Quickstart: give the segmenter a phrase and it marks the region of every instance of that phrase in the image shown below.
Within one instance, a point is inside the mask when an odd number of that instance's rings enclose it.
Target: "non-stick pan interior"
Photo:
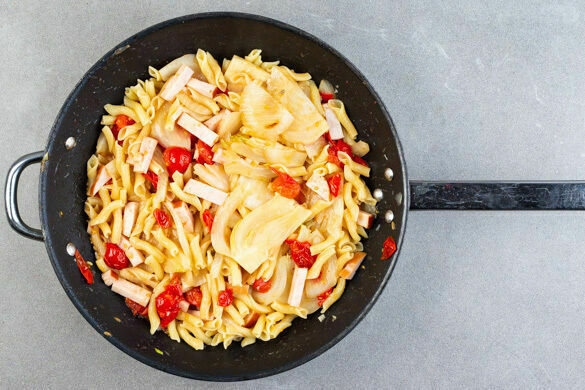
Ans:
[[[289,369],[311,359],[330,347],[351,330],[369,309],[389,277],[395,261],[379,261],[382,243],[389,234],[401,245],[408,199],[404,166],[400,148],[393,125],[382,103],[361,74],[327,45],[299,30],[277,22],[254,16],[238,14],[205,14],[179,18],[156,25],[128,39],[106,55],[86,74],[65,103],[50,134],[47,148],[48,160],[42,167],[40,192],[41,216],[48,251],[56,273],[68,295],[81,313],[101,334],[122,350],[149,365],[178,375],[207,380],[239,380],[269,375]],[[120,296],[113,293],[99,280],[91,286],[87,285],[66,250],[66,244],[72,241],[89,261],[95,261],[86,228],[87,224],[84,209],[86,174],[86,162],[95,149],[104,103],[121,103],[125,87],[148,77],[147,69],[149,65],[160,67],[180,55],[195,52],[199,47],[208,50],[219,60],[236,54],[242,56],[259,47],[265,60],[277,60],[298,72],[310,72],[317,81],[325,77],[338,87],[339,93],[362,138],[370,144],[371,151],[366,158],[373,171],[368,186],[383,189],[384,198],[379,204],[380,214],[364,243],[368,256],[364,267],[348,285],[342,299],[329,310],[324,321],[320,322],[316,313],[307,320],[296,319],[290,328],[275,340],[268,342],[260,341],[243,349],[237,343],[225,350],[221,347],[207,347],[202,351],[195,351],[185,344],[173,341],[160,332],[151,337],[147,322],[132,316]],[[394,211],[395,230],[384,221],[383,214],[388,208]],[[65,139],[74,136],[78,144],[71,150],[65,149]],[[383,175],[386,168],[393,169],[394,177],[390,182]]]

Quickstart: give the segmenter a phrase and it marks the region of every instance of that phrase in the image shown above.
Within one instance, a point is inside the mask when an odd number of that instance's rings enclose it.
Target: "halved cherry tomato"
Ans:
[[[158,175],[155,174],[151,171],[147,171],[147,173],[143,174],[145,177],[152,185],[156,192],[157,189],[158,181]]]
[[[328,162],[338,165],[341,169],[345,165],[340,161],[338,156],[338,152],[343,152],[347,153],[350,158],[357,163],[363,165],[367,167],[367,163],[360,157],[356,155],[354,155],[350,145],[349,145],[342,140],[333,141],[327,133],[324,134],[329,143],[328,154]]]
[[[394,240],[390,235],[384,242],[383,245],[381,260],[385,260],[389,258],[393,255],[397,248],[396,249],[396,244]]]
[[[334,288],[330,288],[330,289],[324,292],[317,297],[318,299],[318,305],[321,306],[323,305],[324,301],[328,298],[331,293],[333,289]]]
[[[338,196],[341,184],[341,174],[338,172],[331,176],[328,180],[328,185],[331,193],[334,197]]]
[[[169,175],[172,175],[176,171],[183,173],[187,170],[188,167],[191,162],[191,152],[187,149],[180,147],[171,147],[164,150],[163,156],[169,172]]]
[[[196,148],[198,153],[197,162],[201,164],[214,164],[213,160],[214,154],[210,146],[206,144],[200,140],[198,140]]]
[[[233,301],[233,292],[231,289],[227,289],[220,292],[219,291],[218,298],[218,305],[224,307],[226,307],[230,305]]]
[[[170,227],[172,223],[170,218],[166,212],[158,208],[153,211],[153,214],[157,222],[161,227],[165,229]]]
[[[148,313],[148,307],[143,306],[136,302],[126,297],[125,302],[127,306],[132,312],[134,316],[147,317]]]
[[[88,284],[93,284],[93,274],[90,269],[86,262],[78,250],[76,250],[75,253],[75,257],[77,265],[80,271],[86,280]]]
[[[329,93],[319,92],[321,97],[321,100],[324,102],[326,102],[334,98],[334,94],[333,93]]]
[[[106,243],[106,250],[104,256],[104,261],[108,267],[120,270],[129,267],[130,263],[128,258],[123,250],[117,245],[113,243]]]
[[[127,116],[122,114],[116,117],[115,122],[110,128],[119,145],[123,146],[123,140],[119,140],[118,137],[119,133],[122,128],[135,123],[136,122]]]
[[[210,231],[211,231],[214,219],[213,215],[210,213],[208,209],[205,209],[202,215],[203,221]]]
[[[119,128],[117,129],[121,129],[127,126],[135,123],[135,121],[127,116],[122,114],[120,115],[118,115],[115,120],[115,125]]]
[[[262,278],[260,278],[255,280],[253,285],[253,289],[261,293],[264,293],[270,290],[271,286],[271,282],[272,281],[268,280],[267,281]]]
[[[114,123],[110,128],[115,138],[118,139],[118,136],[119,132],[122,128],[135,123],[136,122],[127,116],[122,114],[117,116]]]
[[[184,294],[185,299],[189,304],[199,307],[197,308],[201,307],[202,295],[202,293],[200,287],[195,287]]]
[[[291,199],[295,199],[299,194],[301,190],[300,184],[294,180],[291,176],[272,167],[269,168],[279,176],[272,181],[271,185],[273,191],[277,192],[283,196]]]
[[[157,312],[161,320],[161,325],[164,329],[168,324],[174,320],[180,310],[179,303],[183,300],[183,296],[180,283],[172,283],[167,285],[164,291],[157,296],[155,301]]]
[[[311,244],[308,242],[301,242],[297,240],[286,240],[285,242],[289,245],[291,252],[291,257],[298,267],[305,268],[310,268],[315,261],[317,256],[311,255],[310,248]]]

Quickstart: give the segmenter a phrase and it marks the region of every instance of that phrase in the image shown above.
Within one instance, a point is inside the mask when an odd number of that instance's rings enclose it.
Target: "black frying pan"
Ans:
[[[44,241],[55,272],[70,299],[87,321],[108,340],[127,354],[151,366],[177,375],[204,380],[229,381],[257,378],[285,371],[312,359],[336,344],[361,320],[373,305],[389,278],[396,263],[398,252],[388,261],[379,261],[383,241],[389,235],[394,236],[399,251],[403,239],[408,208],[429,209],[585,209],[585,183],[408,183],[403,155],[394,125],[382,101],[364,77],[348,60],[321,40],[286,24],[258,16],[234,13],[207,13],[176,18],[151,27],[131,37],[111,50],[90,69],[66,100],[50,133],[45,151],[23,156],[11,167],[6,184],[6,208],[10,224],[19,233],[31,238]],[[86,162],[95,149],[104,104],[120,102],[126,86],[146,77],[148,65],[161,66],[186,53],[195,52],[197,48],[206,48],[217,58],[230,57],[234,54],[244,55],[259,47],[267,60],[278,60],[299,72],[310,72],[316,80],[326,78],[339,86],[339,93],[363,139],[370,144],[371,150],[366,159],[373,171],[367,183],[371,189],[380,189],[383,196],[378,205],[380,213],[363,246],[368,254],[365,266],[348,285],[342,299],[327,311],[327,319],[321,323],[314,314],[307,320],[298,320],[278,338],[269,342],[258,342],[243,349],[234,344],[228,350],[218,347],[195,351],[184,343],[176,343],[160,332],[150,337],[147,322],[133,317],[122,300],[100,281],[90,286],[85,283],[66,247],[71,241],[90,262],[93,252],[87,232],[84,208],[86,184]],[[40,161],[47,156],[41,164],[39,198],[42,230],[31,228],[23,222],[19,214],[16,199],[18,180],[23,168]]]

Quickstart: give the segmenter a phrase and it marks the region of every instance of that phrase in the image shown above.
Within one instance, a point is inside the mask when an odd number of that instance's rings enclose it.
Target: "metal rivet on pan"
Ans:
[[[388,210],[385,214],[385,219],[388,224],[394,220],[394,214],[392,210]]]
[[[383,193],[381,189],[377,188],[376,188],[373,193],[373,197],[377,200],[379,201],[380,200],[383,198]]]
[[[384,173],[386,179],[390,181],[393,179],[394,174],[392,169],[387,167]]]
[[[74,137],[70,137],[65,141],[65,145],[68,150],[69,150],[76,146],[76,141]]]
[[[76,248],[74,244],[72,243],[68,243],[66,247],[67,252],[70,256],[74,256],[76,251]]]

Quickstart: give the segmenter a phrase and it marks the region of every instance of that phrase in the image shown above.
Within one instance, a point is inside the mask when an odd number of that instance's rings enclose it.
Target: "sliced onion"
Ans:
[[[327,80],[324,79],[320,81],[319,88],[319,92],[323,93],[334,94],[335,92],[335,90],[332,84]]]
[[[314,298],[320,295],[335,285],[337,281],[335,262],[335,258],[331,257],[323,266],[320,277],[316,279],[310,279],[306,281],[305,286],[305,294],[307,298]]]
[[[332,84],[328,81],[324,79],[320,81],[319,88],[319,92],[321,96],[323,101],[327,101],[334,98],[335,94],[335,89]]]

